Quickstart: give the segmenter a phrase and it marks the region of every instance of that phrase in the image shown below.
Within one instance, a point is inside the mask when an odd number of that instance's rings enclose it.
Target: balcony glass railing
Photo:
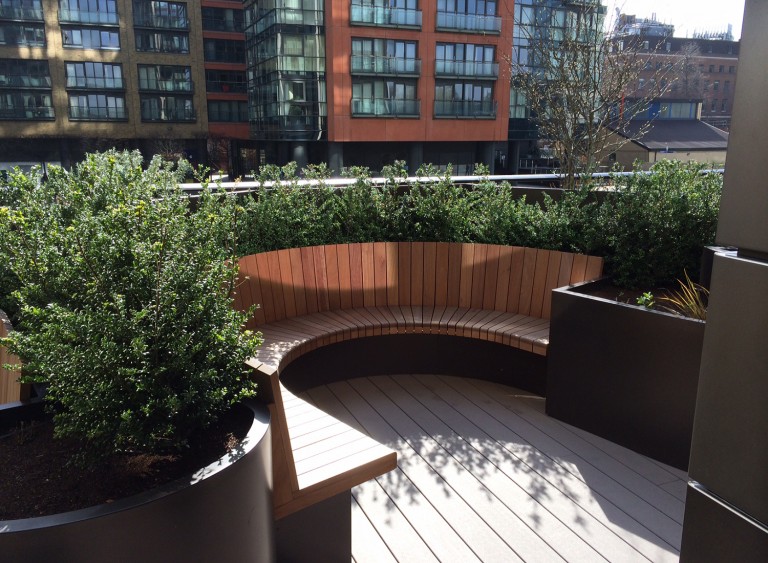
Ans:
[[[352,116],[361,117],[419,117],[420,113],[420,100],[414,99],[398,99],[384,98],[362,99],[352,98],[351,105]]]
[[[412,9],[381,7],[358,4],[352,3],[350,9],[350,23],[353,25],[369,25],[374,26],[397,27],[421,28],[422,24],[422,11]]]
[[[110,24],[117,25],[119,22],[118,14],[114,12],[90,11],[86,10],[68,9],[63,8],[59,10],[59,21],[67,23],[105,24]]]
[[[192,92],[194,87],[193,81],[189,80],[166,80],[142,78],[140,75],[139,80],[139,89],[146,91],[177,92]]]
[[[184,108],[173,108],[163,109],[155,107],[149,108],[143,106],[141,112],[141,120],[147,122],[196,122],[196,113],[194,109]]]
[[[30,107],[21,105],[21,106],[4,107],[0,106],[0,119],[11,120],[51,120],[55,119],[54,107]]]
[[[275,25],[281,24],[292,25],[297,25],[320,26],[324,24],[324,11],[307,10],[286,8],[280,8],[265,12],[256,22],[254,31],[258,34]]]
[[[165,29],[170,29],[189,30],[189,21],[187,17],[176,16],[174,17],[169,16],[151,15],[134,14],[134,26],[139,27]]]
[[[0,85],[4,88],[40,88],[51,89],[51,78],[48,76],[35,76],[15,74],[2,74],[0,77]]]
[[[36,21],[43,21],[43,12],[42,7],[23,7],[0,5],[0,18],[13,20]]]
[[[71,120],[94,121],[118,121],[127,120],[127,112],[125,107],[100,107],[78,106],[70,106],[69,111],[69,117]]]
[[[206,91],[209,92],[234,93],[247,93],[247,84],[243,82],[221,81],[211,80],[206,80]]]
[[[452,118],[483,119],[492,119],[496,117],[497,105],[495,100],[473,101],[448,100],[435,100],[434,113],[434,118]]]
[[[107,89],[124,89],[124,83],[122,77],[113,78],[97,77],[73,76],[68,76],[66,82],[66,88],[71,89],[96,89],[100,90]]]
[[[395,75],[419,75],[421,67],[421,59],[391,57],[368,55],[351,55],[351,73],[358,74]]]
[[[439,30],[444,30],[461,31],[475,33],[489,33],[498,34],[501,30],[501,18],[497,16],[485,16],[450,12],[438,11],[437,16],[436,28]]]
[[[463,61],[447,60],[436,60],[435,73],[436,76],[457,77],[498,78],[499,67],[498,63],[488,62]]]

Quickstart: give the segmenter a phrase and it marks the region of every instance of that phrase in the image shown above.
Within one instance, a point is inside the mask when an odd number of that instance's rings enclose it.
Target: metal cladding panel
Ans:
[[[710,299],[701,365],[689,471],[690,477],[724,500],[762,522],[768,522],[768,480],[765,475],[768,464],[768,411],[765,406],[768,395],[768,348],[765,343],[768,329],[768,264],[729,256],[715,255]]]
[[[768,58],[768,36],[764,32],[768,27],[768,3],[761,0],[746,0],[744,24],[731,130],[717,238],[718,244],[734,246],[747,251],[768,256],[768,231],[765,227],[765,219],[768,215],[768,191],[765,184],[765,173],[763,165],[765,149],[768,144],[768,112],[764,111],[768,100],[768,75],[765,71],[765,62]]]

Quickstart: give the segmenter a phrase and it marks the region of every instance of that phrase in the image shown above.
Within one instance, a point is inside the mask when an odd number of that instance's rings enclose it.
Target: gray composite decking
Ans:
[[[443,376],[401,375],[353,379],[309,390],[302,397],[398,452],[398,469],[353,489],[352,514],[352,556],[357,563],[384,561],[485,561],[563,561],[584,562],[677,561],[681,537],[686,474],[544,415],[542,399],[512,388],[478,380]]]

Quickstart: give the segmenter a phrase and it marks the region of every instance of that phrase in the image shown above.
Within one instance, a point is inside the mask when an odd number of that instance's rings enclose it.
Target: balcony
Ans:
[[[28,7],[14,6],[0,5],[0,19],[8,20],[27,21],[42,21],[44,20],[42,7]]]
[[[422,25],[422,11],[402,8],[379,7],[352,3],[350,10],[350,25],[376,26],[421,29]]]
[[[497,102],[494,100],[474,101],[452,100],[435,100],[434,117],[437,118],[474,119],[495,119],[497,111]]]
[[[360,98],[352,98],[351,103],[351,112],[353,117],[387,117],[418,118],[420,115],[420,100],[416,99],[372,98],[358,99]]]
[[[307,10],[284,8],[270,10],[265,13],[256,21],[255,28],[255,33],[261,33],[267,29],[275,25],[291,25],[314,26],[320,26],[324,24],[324,11]]]
[[[438,11],[437,16],[436,29],[439,31],[455,31],[499,35],[501,30],[501,18],[497,16],[484,16],[480,15]]]
[[[29,88],[51,89],[51,80],[49,76],[35,76],[15,74],[7,74],[5,75],[0,75],[0,86],[5,89],[12,88],[16,88],[31,89]]]
[[[194,89],[194,83],[190,80],[175,80],[171,79],[167,80],[141,77],[140,75],[139,80],[139,91],[158,92],[176,92],[191,93]]]
[[[494,80],[498,78],[499,67],[498,63],[488,62],[462,61],[448,60],[436,60],[435,72],[435,76],[442,77],[453,77],[486,78]]]
[[[62,23],[76,23],[106,25],[119,25],[119,18],[117,12],[90,11],[86,10],[66,9],[63,8],[59,10],[59,21]]]
[[[0,107],[0,120],[21,120],[44,121],[50,121],[55,119],[54,107],[32,107],[20,105],[12,107]]]
[[[181,16],[173,17],[169,16],[145,15],[134,13],[134,26],[144,28],[183,30],[189,30],[189,19],[185,16]]]
[[[69,76],[66,81],[66,89],[98,90],[124,90],[125,86],[122,77],[107,78],[103,77]]]
[[[172,108],[146,107],[142,104],[141,115],[142,122],[189,122],[191,123],[196,121],[196,113],[194,109],[188,108]]]
[[[403,76],[419,76],[421,69],[421,60],[417,59],[400,57],[393,57],[370,55],[351,55],[351,74],[368,75]]]
[[[233,93],[242,94],[247,93],[247,84],[244,82],[236,82],[225,80],[206,80],[206,92],[227,93]]]
[[[73,121],[126,121],[128,117],[126,108],[122,107],[100,107],[78,106],[70,106],[69,111],[69,119]]]

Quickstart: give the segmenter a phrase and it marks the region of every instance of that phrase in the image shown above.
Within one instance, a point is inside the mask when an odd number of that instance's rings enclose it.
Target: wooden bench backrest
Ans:
[[[30,387],[28,384],[23,385],[18,382],[21,373],[17,370],[6,369],[4,365],[17,365],[21,363],[18,357],[10,353],[4,346],[0,345],[0,404],[29,399]],[[4,312],[0,309],[0,338],[7,337],[12,330],[11,324],[8,318]]]
[[[529,248],[467,243],[378,242],[344,244],[288,249],[246,256],[240,260],[240,281],[235,296],[235,307],[242,310],[253,304],[260,305],[249,327],[309,313],[351,308],[399,306],[449,306],[487,309],[550,318],[551,289],[598,278],[602,275],[603,258],[570,253]]]

